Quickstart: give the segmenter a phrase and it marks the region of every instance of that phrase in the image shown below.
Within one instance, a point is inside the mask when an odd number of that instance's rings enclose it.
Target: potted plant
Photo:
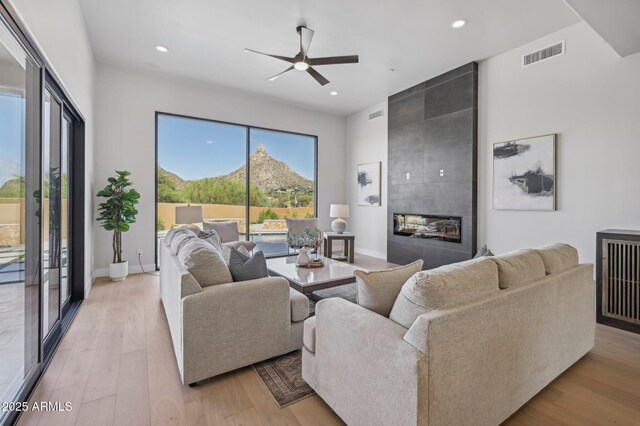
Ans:
[[[136,222],[136,216],[138,212],[135,207],[139,200],[140,195],[135,189],[131,188],[132,184],[127,177],[132,174],[127,171],[116,171],[117,176],[108,178],[108,185],[103,189],[97,193],[97,196],[106,198],[107,200],[99,205],[99,216],[97,219],[105,230],[109,231],[113,231],[112,246],[113,250],[113,260],[109,267],[109,275],[112,281],[122,281],[128,276],[128,262],[122,260],[122,243],[121,234],[130,230],[130,224]]]

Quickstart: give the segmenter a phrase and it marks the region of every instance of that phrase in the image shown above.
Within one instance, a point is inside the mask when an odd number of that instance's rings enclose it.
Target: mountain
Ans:
[[[311,193],[314,188],[313,181],[305,178],[294,171],[285,163],[271,157],[266,151],[264,145],[260,144],[255,153],[250,156],[250,165],[251,183],[266,193],[281,192]],[[222,177],[234,180],[238,180],[244,182],[246,178],[246,166],[243,166],[227,175]]]
[[[177,175],[164,169],[160,167],[158,169],[158,180],[161,180],[171,185],[172,188],[178,190],[184,188],[187,184],[189,182],[184,180]]]

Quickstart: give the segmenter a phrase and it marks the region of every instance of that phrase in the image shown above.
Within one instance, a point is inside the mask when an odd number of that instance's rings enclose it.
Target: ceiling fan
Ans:
[[[300,51],[295,57],[288,57],[269,54],[246,48],[244,50],[247,52],[257,53],[285,61],[293,64],[284,71],[277,74],[267,79],[269,81],[273,81],[285,73],[294,69],[301,71],[305,71],[311,75],[322,87],[330,82],[314,69],[313,66],[341,64],[359,63],[358,55],[312,58],[307,55],[314,33],[314,31],[304,26],[298,26],[296,30],[300,38]]]

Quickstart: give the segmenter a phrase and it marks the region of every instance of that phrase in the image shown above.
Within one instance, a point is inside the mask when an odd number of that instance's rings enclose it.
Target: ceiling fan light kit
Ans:
[[[300,71],[305,71],[315,79],[320,85],[325,86],[330,81],[316,71],[313,66],[341,64],[359,63],[358,55],[343,56],[316,58],[311,58],[307,55],[314,33],[314,31],[304,26],[298,26],[296,29],[300,39],[300,51],[295,57],[287,57],[278,55],[274,55],[257,51],[251,49],[245,48],[245,52],[257,53],[287,62],[292,64],[289,68],[267,79],[269,81],[274,81],[283,74],[293,69]]]

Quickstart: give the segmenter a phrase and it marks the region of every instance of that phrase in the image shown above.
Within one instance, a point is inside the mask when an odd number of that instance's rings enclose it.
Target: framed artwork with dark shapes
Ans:
[[[372,162],[374,163],[359,164],[357,170],[357,204],[363,206],[381,206],[381,162]]]
[[[552,211],[556,210],[556,134],[539,136],[493,144],[493,209],[504,210]]]

